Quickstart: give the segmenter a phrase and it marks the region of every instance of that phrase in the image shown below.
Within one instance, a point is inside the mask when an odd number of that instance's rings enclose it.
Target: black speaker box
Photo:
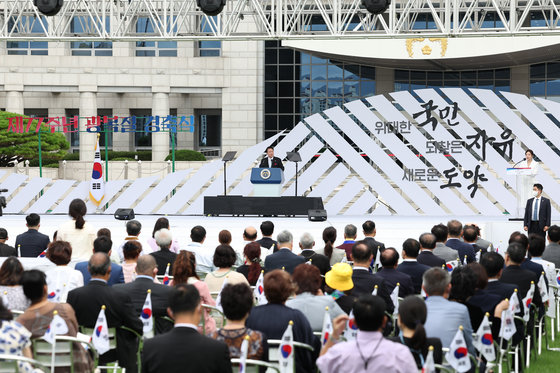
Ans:
[[[131,220],[135,218],[134,210],[132,209],[131,209],[120,208],[116,210],[114,214],[114,218],[118,220]]]
[[[308,220],[311,221],[323,221],[327,220],[327,211],[323,209],[310,209],[312,210],[308,210]]]

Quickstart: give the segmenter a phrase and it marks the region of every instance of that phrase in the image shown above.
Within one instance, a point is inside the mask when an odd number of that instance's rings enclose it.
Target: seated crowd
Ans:
[[[220,231],[219,242],[209,243],[203,226],[192,227],[189,245],[181,246],[171,232],[167,218],[159,218],[147,243],[139,240],[142,224],[134,219],[126,224],[127,238],[114,252],[110,229],[95,230],[84,218],[86,210],[82,200],[74,200],[69,207],[72,220],[62,225],[53,241],[39,232],[40,218],[34,213],[26,217],[28,231],[17,236],[17,249],[6,245],[7,231],[0,228],[0,247],[7,257],[0,266],[0,332],[11,337],[0,339],[0,351],[32,357],[31,341],[44,335],[56,313],[68,326],[66,335],[73,336],[94,329],[103,306],[109,328],[115,328],[116,348],[99,355],[99,365],[116,362],[130,372],[229,372],[232,368],[231,358],[240,358],[244,339],[248,341],[247,359],[269,361],[270,340],[281,340],[288,325],[292,324],[293,339],[311,347],[295,349],[295,372],[371,372],[375,371],[412,372],[422,368],[431,349],[436,364],[445,363],[442,351],[450,347],[457,332],[461,326],[469,355],[477,356],[472,337],[488,314],[494,340],[499,340],[501,320],[515,291],[521,304],[518,315],[525,315],[523,300],[544,273],[545,282],[556,282],[556,270],[560,265],[560,227],[552,226],[548,232],[549,246],[542,237],[514,232],[504,253],[497,252],[482,239],[477,225],[463,225],[456,220],[434,226],[430,232],[405,240],[399,250],[377,241],[375,224],[369,220],[363,223],[363,240],[354,224],[344,227],[344,242],[336,247],[337,231],[333,226],[323,230],[324,245],[318,248],[311,234],[305,232],[296,244],[289,230],[280,231],[273,240],[274,224],[268,221],[261,223],[261,237],[253,226],[243,230],[244,247],[232,248],[232,232]],[[519,323],[511,344],[520,345],[536,320],[544,314],[545,306],[538,290],[533,295],[530,320],[526,327]],[[151,294],[154,337],[145,339],[139,360],[137,356],[144,328],[141,318],[147,293]],[[91,353],[78,342],[73,350],[74,372],[91,372],[94,366]],[[17,257],[45,257],[54,264],[45,272],[35,269],[25,271]],[[332,321],[332,331],[326,340],[320,341],[326,312]],[[257,304],[255,297],[260,285],[267,300]],[[293,252],[294,246],[301,249],[300,255]]]

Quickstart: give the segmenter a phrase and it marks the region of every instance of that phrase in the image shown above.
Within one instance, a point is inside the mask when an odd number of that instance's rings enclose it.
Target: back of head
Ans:
[[[47,283],[45,273],[39,270],[27,270],[29,271],[24,271],[21,278],[21,282],[25,296],[34,304],[42,300],[45,296],[45,292],[44,288]]]
[[[379,331],[382,327],[385,316],[386,306],[385,302],[381,297],[367,294],[360,296],[354,304],[353,311],[354,317],[359,330],[372,332],[375,331]]]
[[[420,244],[417,240],[410,238],[406,240],[405,240],[402,245],[404,253],[406,254],[407,258],[417,258],[420,250]]]
[[[195,312],[201,301],[200,295],[198,291],[195,286],[191,285],[184,284],[180,284],[174,287],[173,287],[169,297],[169,307],[174,314],[191,314]]]
[[[466,225],[463,230],[463,237],[465,242],[470,243],[474,243],[476,242],[478,238],[477,231],[475,227],[471,225]]]
[[[216,247],[213,258],[213,263],[215,267],[222,268],[228,268],[232,267],[235,263],[237,258],[236,254],[232,247],[228,245],[220,245]]]
[[[75,229],[82,229],[85,223],[84,217],[87,213],[87,209],[86,205],[83,200],[79,199],[73,199],[69,206],[69,214],[75,221]]]
[[[461,303],[466,303],[467,299],[474,295],[477,285],[477,278],[474,272],[471,267],[465,266],[459,266],[454,269],[451,275],[451,283],[452,285],[450,294],[449,299],[457,301]]]
[[[335,243],[337,237],[337,233],[335,228],[331,226],[324,229],[323,232],[322,237],[325,244],[324,253],[329,259],[330,260],[331,259],[334,248],[334,241]]]
[[[288,244],[292,244],[293,242],[293,236],[289,231],[285,230],[283,230],[278,234],[277,239],[279,246],[285,246]]]
[[[285,271],[278,269],[268,272],[264,277],[263,286],[265,295],[268,302],[272,304],[282,304],[291,296],[294,291],[294,287],[292,283],[290,275]]]
[[[97,237],[105,236],[111,239],[111,231],[109,229],[105,228],[102,228],[97,231]]]
[[[192,241],[198,243],[202,243],[206,237],[206,232],[205,228],[199,225],[192,227],[190,237]]]
[[[424,273],[423,278],[423,285],[424,289],[428,296],[443,296],[449,285],[451,280],[449,274],[444,270],[440,268],[431,268]]]
[[[380,259],[381,263],[384,268],[394,268],[398,263],[399,258],[399,254],[397,252],[394,248],[390,247],[391,248],[386,248],[381,254]]]
[[[525,250],[527,250],[529,245],[529,240],[527,236],[523,233],[516,231],[511,234],[509,239],[508,244],[517,243],[521,245]]]
[[[541,257],[543,254],[545,250],[546,244],[545,245],[545,240],[542,236],[535,234],[531,234],[529,237],[529,254],[533,257]]]
[[[252,241],[256,240],[257,236],[257,231],[255,227],[250,226],[246,228],[245,229],[243,235],[246,241]]]
[[[135,270],[137,275],[143,275],[153,277],[155,267],[156,268],[157,268],[157,264],[154,257],[150,255],[144,255],[140,257],[139,256],[137,263],[136,268]],[[173,268],[175,269],[175,263]]]
[[[46,253],[46,257],[52,262],[56,265],[66,265],[70,262],[72,255],[72,248],[69,242],[59,240],[51,242],[48,246],[48,249]]]
[[[103,277],[107,275],[110,269],[111,265],[110,259],[108,255],[104,253],[98,252],[100,253],[94,253],[91,257],[88,263],[88,270],[92,277]]]
[[[495,252],[488,252],[483,254],[482,254],[480,259],[480,263],[485,270],[489,278],[494,278],[498,276],[500,272],[504,267],[504,258],[499,254]]]
[[[368,264],[369,266],[372,254],[371,251],[367,245],[364,241],[357,241],[352,248],[352,258],[355,264]]]
[[[39,226],[40,222],[40,215],[39,215],[35,213],[32,213],[26,216],[26,223],[28,227],[35,227]]]
[[[175,284],[179,284],[186,283],[190,277],[194,277],[198,279],[199,277],[196,272],[196,259],[194,253],[185,250],[181,250],[177,256],[173,265],[173,279]]]
[[[9,238],[8,233],[6,229],[4,228],[0,228],[0,240],[5,240]]]
[[[250,287],[244,283],[237,284],[226,284],[221,291],[220,296],[221,304],[224,314],[228,320],[237,321],[243,320],[249,313],[253,305],[253,293]]]
[[[560,241],[560,227],[556,225],[551,225],[548,230],[547,232],[549,240],[554,243],[559,243]]]
[[[139,221],[135,220],[131,220],[126,223],[126,230],[128,235],[131,236],[137,236],[140,234],[142,225]]]
[[[272,235],[274,231],[274,226],[273,222],[269,221],[263,221],[260,226],[261,234],[264,236],[272,236]]]
[[[427,249],[431,250],[435,249],[437,240],[436,236],[432,233],[423,233],[419,238],[419,244],[423,249]]]
[[[164,228],[168,229],[170,228],[169,221],[168,219],[164,217],[159,217],[161,218],[158,218],[155,224],[152,232],[152,238],[155,238],[155,233],[161,229]]]
[[[448,231],[448,235],[451,237],[457,238],[461,236],[462,231],[462,227],[463,227],[460,221],[456,220],[450,220],[447,224]]]
[[[256,242],[251,242],[245,246],[244,250],[244,254],[247,258],[249,262],[249,268],[247,278],[250,284],[254,284],[258,279],[262,270],[260,263],[261,250],[261,246]]]
[[[123,246],[123,255],[125,260],[132,260],[137,259],[142,251],[142,245],[139,241],[135,240],[127,240]]]
[[[468,267],[472,270],[475,275],[476,279],[476,289],[485,289],[488,283],[488,277],[487,273],[485,269],[480,263],[473,262],[468,264]]]
[[[110,238],[111,237],[103,236],[98,236],[94,241],[93,245],[94,249],[94,253],[99,252],[109,254],[112,248],[112,242]]]
[[[315,242],[311,234],[307,232],[304,232],[300,238],[299,242],[301,246],[302,250],[311,249],[313,248]]]
[[[414,295],[409,295],[399,303],[399,316],[400,322],[410,329],[415,331],[411,339],[411,347],[418,350],[423,348],[426,343],[426,332],[423,325],[425,324],[427,317],[427,308],[424,300]]]
[[[434,225],[431,230],[431,233],[436,237],[436,241],[439,242],[444,242],[447,240],[448,236],[448,229],[446,225],[442,224],[437,224],[439,225]]]
[[[296,294],[309,293],[316,295],[321,286],[322,282],[321,274],[319,270],[316,266],[303,263],[297,266],[294,270],[292,275],[292,279],[296,286]]]
[[[511,263],[515,265],[519,265],[524,261],[526,253],[526,249],[520,244],[516,242],[512,242],[508,247],[506,253],[508,256],[510,260]]]
[[[171,246],[172,240],[172,235],[170,230],[163,228],[162,228],[155,233],[155,238],[154,236],[157,245],[162,249],[167,249]]]
[[[362,224],[363,233],[366,235],[370,235],[374,233],[375,229],[375,223],[369,219]]]
[[[218,240],[220,244],[231,244],[232,240],[232,236],[230,231],[228,230],[221,230],[218,235]]]
[[[19,260],[15,257],[11,256],[5,260],[0,268],[0,285],[9,286],[19,285],[23,271],[23,267]]]
[[[355,239],[357,236],[357,228],[356,226],[352,224],[349,224],[345,226],[344,233],[345,237],[348,238]]]

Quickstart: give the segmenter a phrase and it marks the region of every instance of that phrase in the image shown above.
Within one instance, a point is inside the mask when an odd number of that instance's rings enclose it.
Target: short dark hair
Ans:
[[[227,319],[235,321],[241,320],[248,315],[251,310],[254,301],[253,297],[253,293],[248,285],[244,283],[240,283],[238,284],[226,284],[221,291],[221,304],[224,314]]]
[[[528,149],[524,152],[526,153],[524,154],[529,153],[534,157],[534,153],[533,150],[529,149]]]
[[[263,236],[270,236],[273,234],[274,230],[274,226],[273,222],[269,221],[263,221],[260,226],[260,229]]]
[[[509,239],[508,244],[517,243],[521,245],[526,251],[529,245],[529,240],[527,236],[523,233],[516,231],[511,234]]]
[[[93,276],[103,276],[107,274],[111,266],[111,262],[109,257],[107,254],[103,253],[97,253],[93,255],[92,256],[88,262],[88,270],[92,277]],[[104,261],[97,263],[94,262],[94,258],[96,254],[99,255],[103,255],[104,257]]]
[[[249,234],[247,233],[247,229],[244,229],[243,236],[249,240],[255,240],[257,237],[257,233],[255,229],[255,232],[253,234]]]
[[[532,186],[535,187],[540,191],[542,192],[543,188],[543,185],[539,183],[536,183]]]
[[[96,238],[93,243],[93,251],[94,253],[98,252],[102,252],[107,254],[111,251],[112,247],[112,242],[110,238],[111,237],[105,236],[103,235]]]
[[[128,235],[131,236],[137,236],[140,234],[142,225],[139,221],[135,220],[131,220],[126,223],[126,230]]]
[[[364,234],[371,234],[374,232],[375,228],[376,227],[374,222],[370,220],[366,220],[362,225],[362,227]]]
[[[482,254],[480,259],[480,263],[486,271],[487,275],[491,278],[496,277],[499,273],[504,267],[504,259],[499,253],[493,252],[487,252]]]
[[[421,248],[423,248],[431,250],[435,249],[436,245],[437,239],[436,235],[432,233],[424,233],[420,235],[419,240],[419,244]],[[447,233],[446,236],[447,238]]]
[[[431,233],[435,235],[437,243],[438,242],[444,242],[447,240],[448,236],[448,229],[446,225],[440,223],[440,224],[432,226]]]
[[[123,246],[123,253],[124,259],[134,259],[138,258],[142,250],[142,246],[140,242],[136,240],[127,240]]]
[[[25,296],[33,303],[40,301],[44,296],[44,287],[47,283],[45,273],[39,270],[34,269],[22,272],[21,282]]]
[[[235,252],[231,246],[223,244],[216,247],[213,257],[213,263],[215,267],[222,268],[227,268],[231,267],[235,264],[237,257]]]
[[[221,230],[218,235],[218,240],[220,244],[230,244],[232,240],[232,236],[230,231],[228,230]]]
[[[464,241],[469,242],[474,242],[477,240],[478,234],[477,236],[477,231],[475,227],[471,225],[466,225],[463,229],[463,235]]]
[[[529,237],[529,250],[528,248],[529,254],[533,257],[541,257],[543,254],[545,250],[546,245],[545,240],[542,236],[535,234],[531,234]]]
[[[359,329],[363,331],[379,331],[383,323],[385,317],[386,305],[385,301],[381,297],[368,294],[360,296],[354,304],[353,311],[356,323]]]
[[[525,258],[526,253],[526,249],[520,244],[516,242],[514,242],[510,244],[509,245],[506,252],[508,255],[511,261],[516,264],[521,264]]]
[[[409,238],[404,241],[402,245],[404,251],[407,257],[414,258],[418,257],[418,256],[420,249],[420,243],[416,240],[412,238]]]
[[[111,239],[111,231],[107,228],[102,228],[97,231],[97,237],[105,236]]]
[[[293,282],[295,282],[296,286],[296,294],[300,294],[308,292],[315,295],[320,288],[322,284],[322,280],[320,271],[316,266],[303,263],[297,266],[294,270],[292,277]]]
[[[265,151],[265,154],[268,150],[269,149],[270,149],[274,150],[274,147],[270,146],[268,146]]]
[[[548,236],[551,242],[555,242],[556,243],[560,241],[560,227],[556,225],[551,225],[548,230],[548,232],[547,230]]]
[[[70,243],[66,241],[57,240],[52,242],[48,245],[48,248],[46,253],[46,257],[52,262],[57,265],[65,265],[69,263],[71,259],[72,255],[72,248]]]
[[[460,236],[463,227],[461,223],[457,220],[450,220],[447,224],[448,231],[448,235],[456,237]]]
[[[173,313],[192,313],[196,310],[199,305],[201,300],[200,295],[197,289],[194,285],[180,284],[171,289],[169,297],[169,307]]]
[[[294,291],[294,287],[289,274],[285,271],[278,269],[268,272],[264,277],[263,285],[265,296],[268,302],[272,304],[282,304],[291,296]]]
[[[466,266],[457,266],[451,274],[451,285],[452,283],[451,291],[449,297],[452,300],[456,300],[462,303],[466,303],[467,299],[474,295],[477,285],[477,278],[475,273],[470,267]]]
[[[472,269],[476,277],[476,288],[479,289],[483,289],[487,287],[488,281],[488,277],[487,273],[485,269],[480,263],[473,262],[468,264],[468,267]]]
[[[193,242],[198,242],[198,243],[202,242],[205,238],[206,236],[206,232],[205,228],[199,225],[192,227],[190,237]]]
[[[0,285],[9,286],[19,285],[23,271],[23,267],[20,261],[14,256],[11,256],[5,259],[0,268]]]
[[[364,241],[356,241],[352,247],[352,257],[355,262],[363,263],[365,262],[369,262],[372,252]]]
[[[393,268],[398,262],[399,258],[399,254],[398,253],[394,248],[390,247],[388,248],[387,248],[381,253],[380,260],[383,267]]]
[[[40,215],[39,215],[35,213],[32,213],[26,216],[26,222],[29,227],[35,227],[39,225],[40,223]]]

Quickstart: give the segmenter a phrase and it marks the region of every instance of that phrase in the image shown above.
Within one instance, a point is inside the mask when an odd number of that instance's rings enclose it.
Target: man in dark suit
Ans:
[[[93,253],[101,252],[107,254],[110,258],[112,251],[112,242],[110,238],[106,236],[100,236],[94,240],[94,246]],[[122,266],[116,263],[111,262],[111,273],[110,277],[108,281],[108,285],[111,286],[116,284],[120,284],[124,283],[124,276]],[[84,280],[84,285],[89,283],[91,277],[88,268],[88,262],[84,261],[75,264],[75,269],[81,272],[83,276]]]
[[[172,330],[173,324],[163,318],[167,316],[167,311],[169,296],[171,292],[171,287],[155,283],[153,283],[158,271],[155,259],[149,255],[139,256],[136,268],[136,279],[132,282],[125,284],[120,284],[113,287],[116,293],[123,297],[130,296],[132,304],[136,313],[139,318],[146,299],[147,291],[151,289],[152,312],[155,323],[155,329],[156,335]]]
[[[265,273],[275,269],[283,269],[289,273],[292,274],[296,266],[305,262],[306,260],[301,256],[292,253],[293,243],[293,237],[291,233],[285,230],[278,234],[277,238],[279,249],[277,252],[270,255],[265,258]]]
[[[15,243],[16,248],[20,245],[20,257],[38,257],[42,252],[46,250],[48,245],[50,242],[49,236],[43,234],[38,231],[40,224],[40,216],[34,212],[26,216],[26,224],[28,231],[17,236]]]
[[[329,259],[324,255],[316,253],[313,249],[315,242],[313,238],[310,234],[306,232],[300,237],[299,246],[302,251],[300,254],[307,261],[311,261],[311,264],[318,268],[323,277],[331,268]]]
[[[15,248],[10,246],[5,243],[8,239],[8,233],[6,229],[2,228],[0,228],[0,257],[18,256],[17,255],[17,251]]]
[[[554,263],[556,268],[560,268],[560,227],[556,225],[551,225],[547,232],[548,234],[548,244],[542,257],[546,260]]]
[[[488,283],[486,289],[488,292],[499,296],[502,300],[506,299],[510,299],[516,287],[515,285],[508,283],[499,281],[504,268],[505,262],[502,256],[495,252],[488,252],[481,255],[480,263],[485,269],[488,276]]]
[[[527,258],[527,252],[529,248],[529,238],[525,234],[518,232],[513,232],[510,237],[508,244],[517,243],[521,245],[525,249],[524,258],[520,264],[521,269],[532,271],[537,277],[538,280],[544,271],[544,267],[540,264],[532,261]],[[548,286],[548,281],[545,275],[545,282]]]
[[[542,196],[543,187],[540,183],[533,184],[533,198],[528,199],[526,206],[524,217],[524,230],[530,234],[533,233],[541,235],[544,239],[546,236],[546,232],[549,228],[551,224],[551,207],[550,200]]]
[[[126,372],[137,372],[136,352],[138,347],[138,340],[134,334],[121,328],[121,326],[127,327],[142,335],[143,325],[138,316],[135,312],[128,294],[118,294],[106,284],[110,276],[111,269],[109,256],[104,253],[94,253],[89,261],[88,266],[92,279],[86,286],[74,289],[68,293],[67,303],[73,307],[79,325],[89,328],[94,328],[101,308],[105,306],[108,328],[116,328],[117,347],[116,352],[112,350],[100,356],[100,364],[105,365],[117,358],[120,366],[126,368]]]
[[[394,248],[386,248],[382,253],[380,259],[383,268],[377,272],[377,276],[378,276],[384,279],[388,292],[391,293],[399,282],[400,285],[399,290],[399,297],[403,298],[407,296],[415,293],[413,283],[411,277],[407,274],[396,270],[398,263],[399,255]]]
[[[419,254],[420,246],[418,241],[410,238],[404,241],[402,250],[403,262],[397,267],[397,271],[407,274],[411,277],[413,284],[415,293],[420,295],[422,283],[422,277],[425,271],[426,271],[431,267],[420,263],[416,260]],[[435,236],[434,241],[435,243]]]
[[[425,265],[429,267],[436,267],[441,268],[446,262],[443,258],[436,256],[433,252],[436,247],[437,239],[435,235],[431,233],[424,233],[419,237],[420,253],[418,254],[417,261],[419,263]]]
[[[284,171],[284,167],[282,162],[280,158],[274,156],[274,147],[271,146],[267,147],[266,152],[267,156],[262,159],[260,164],[259,167],[262,168],[279,168],[283,170],[281,171]]]
[[[477,230],[476,226],[470,224],[463,227],[463,241],[468,244],[472,246],[475,253],[475,258],[478,252],[480,252],[480,253],[488,251],[477,244],[478,237]]]
[[[505,283],[514,284],[517,288],[520,301],[525,297],[531,285],[531,281],[533,281],[536,287],[539,278],[536,274],[529,270],[523,269],[520,264],[525,260],[526,250],[521,244],[514,242],[509,245],[506,252],[505,261],[506,267],[503,271],[500,281]],[[533,303],[540,307],[542,303],[539,290],[535,290],[533,298]]]
[[[377,256],[377,251],[380,250],[381,252],[385,250],[385,245],[374,238],[376,235],[376,227],[374,221],[368,220],[362,224],[363,233],[365,237],[363,241],[367,244],[371,251],[374,261]]]
[[[142,356],[142,373],[174,372],[197,373],[223,373],[232,372],[229,350],[226,344],[199,334],[197,326],[202,314],[201,300],[198,290],[192,285],[181,284],[172,290],[169,302],[169,314],[176,321],[173,330],[145,341]]]
[[[351,260],[351,252],[357,236],[357,227],[352,224],[349,224],[345,226],[344,231],[344,243],[337,247],[339,249],[345,250],[347,257],[348,260]]]
[[[262,247],[269,249],[274,245],[273,253],[274,252],[278,251],[278,242],[272,239],[272,237],[274,230],[274,226],[273,222],[269,221],[263,221],[260,226],[260,229],[263,237],[257,241],[260,245]]]
[[[462,223],[456,220],[452,220],[447,223],[448,231],[448,239],[445,245],[457,251],[460,259],[461,263],[465,264],[465,256],[466,258],[466,262],[469,263],[476,261],[476,256],[472,245],[467,244],[461,240],[463,229]]]

